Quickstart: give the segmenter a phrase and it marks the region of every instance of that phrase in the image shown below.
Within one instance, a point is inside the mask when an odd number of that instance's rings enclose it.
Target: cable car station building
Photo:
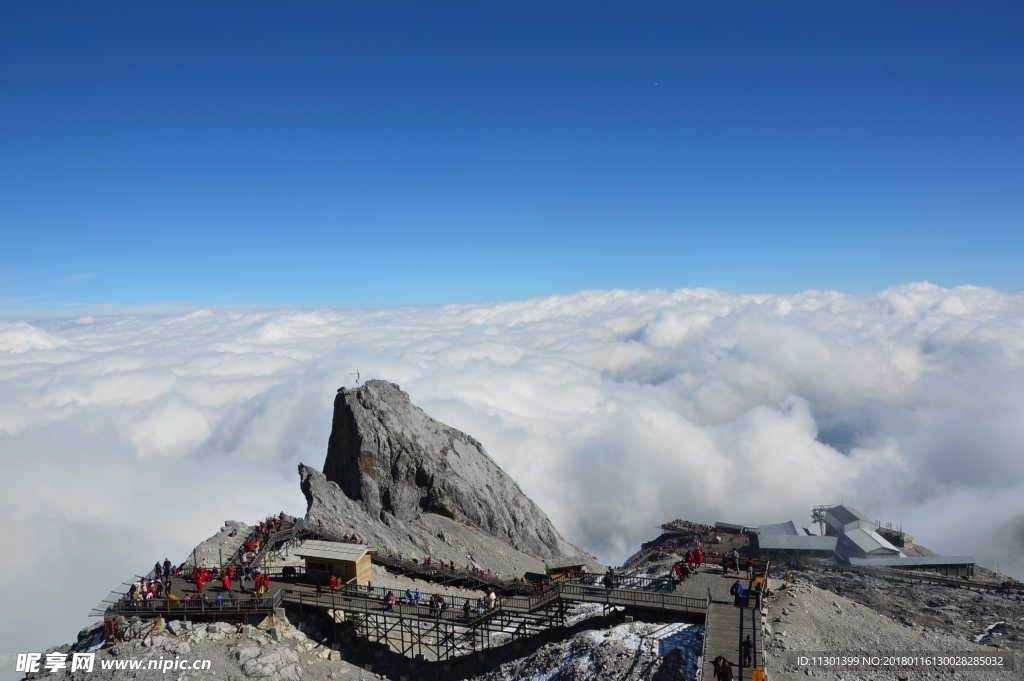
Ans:
[[[793,522],[765,525],[749,531],[752,545],[760,556],[797,556],[827,558],[836,563],[859,567],[873,567],[932,572],[945,576],[970,578],[974,573],[975,559],[970,556],[908,556],[884,536],[877,525],[856,509],[841,505],[832,507],[819,506],[814,509],[811,517],[821,524],[824,533],[820,536],[812,535],[808,529],[798,530]],[[898,535],[904,545],[913,538],[902,532],[889,531],[888,536]]]

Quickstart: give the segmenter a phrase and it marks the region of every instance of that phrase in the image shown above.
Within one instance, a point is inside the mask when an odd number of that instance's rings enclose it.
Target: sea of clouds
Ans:
[[[615,565],[657,534],[659,523],[675,518],[757,524],[794,520],[809,527],[811,506],[844,502],[883,522],[901,525],[924,545],[947,555],[974,554],[981,564],[1024,579],[1024,295],[973,287],[946,289],[919,282],[865,297],[817,290],[788,296],[740,295],[712,290],[597,291],[503,303],[416,308],[243,311],[201,310],[182,315],[131,315],[51,321],[0,321],[0,505],[7,548],[0,555],[6,595],[0,628],[1,653],[35,651],[72,639],[90,609],[114,587],[167,557],[176,562],[228,519],[252,521],[271,511],[305,512],[295,464],[323,465],[336,388],[354,383],[353,373],[398,382],[427,413],[475,436],[546,512],[567,538]]]

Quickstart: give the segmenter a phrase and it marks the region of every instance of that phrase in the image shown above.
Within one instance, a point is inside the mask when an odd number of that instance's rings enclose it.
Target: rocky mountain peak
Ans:
[[[408,522],[427,515],[441,516],[469,526],[498,539],[527,554],[541,559],[576,554],[579,550],[564,540],[543,512],[491,458],[476,439],[425,414],[396,384],[374,379],[355,389],[340,388],[335,399],[333,423],[323,474],[351,500],[361,506],[367,514],[389,525],[399,522]]]

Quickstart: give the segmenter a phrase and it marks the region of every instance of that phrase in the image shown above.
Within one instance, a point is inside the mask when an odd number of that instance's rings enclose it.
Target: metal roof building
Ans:
[[[875,530],[875,525],[871,520],[855,509],[840,505],[826,510],[825,517],[828,534],[836,534],[847,533],[859,529],[872,532]]]
[[[757,547],[760,557],[781,556],[779,555],[818,557],[827,558],[832,556],[836,549],[837,537],[831,536],[822,537],[793,534],[759,534],[753,540]]]
[[[919,571],[932,572],[946,576],[967,577],[973,576],[975,563],[973,556],[927,556],[925,557],[878,558],[849,558],[849,564],[856,567],[880,567]]]
[[[760,557],[791,556],[820,557],[857,567],[881,567],[935,572],[947,576],[968,577],[973,576],[975,560],[969,556],[934,556],[908,558],[881,533],[873,522],[856,509],[840,505],[829,508],[817,506],[812,517],[819,518],[817,514],[823,510],[826,536],[814,536],[806,527],[799,531],[793,522],[770,524],[749,529],[752,546]],[[904,533],[889,530],[903,537],[910,537]]]

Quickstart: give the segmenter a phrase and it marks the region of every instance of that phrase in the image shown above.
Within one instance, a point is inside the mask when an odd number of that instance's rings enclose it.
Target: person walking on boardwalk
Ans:
[[[739,606],[741,605],[741,601],[744,593],[744,588],[740,581],[737,579],[730,589],[730,594],[734,596],[734,605]]]
[[[747,578],[748,580],[752,580],[754,571],[754,561],[752,557],[748,557],[746,562]]]
[[[733,681],[734,678],[731,665],[723,656],[718,655],[713,662],[714,675],[717,681]]]
[[[745,639],[741,644],[742,659],[743,667],[750,668],[751,666],[753,651],[753,643],[750,634],[747,634]]]
[[[222,584],[222,591],[230,591],[232,586],[231,579],[229,574],[225,572],[222,576],[221,580]]]
[[[704,553],[699,547],[695,554],[696,566],[698,570],[702,567],[704,559]]]
[[[338,584],[338,579],[337,575],[332,574],[329,580],[329,584],[332,592],[333,593],[337,592]],[[411,602],[411,595],[409,599]]]
[[[467,622],[468,623],[471,619],[471,615],[472,607],[470,603],[470,599],[468,597],[464,602],[463,608],[462,609]]]

